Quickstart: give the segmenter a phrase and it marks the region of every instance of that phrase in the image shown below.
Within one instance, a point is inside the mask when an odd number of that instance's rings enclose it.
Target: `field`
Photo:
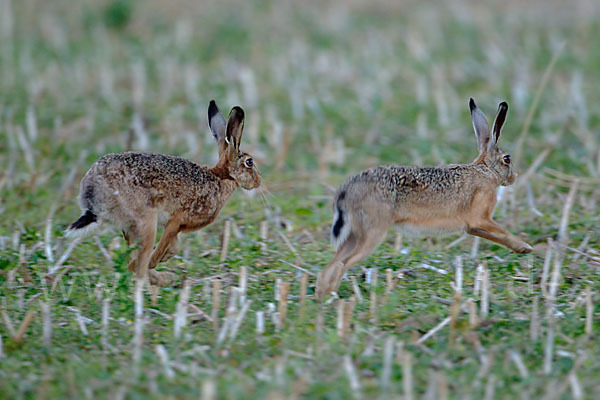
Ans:
[[[600,79],[600,3],[591,1],[462,1],[434,2],[374,0],[287,1],[259,0],[206,2],[141,0],[80,1],[0,0],[0,333],[0,398],[139,398],[266,399],[325,398],[484,399],[502,398],[593,399],[600,390]],[[524,257],[488,241],[466,236],[408,237],[390,231],[384,243],[345,278],[338,294],[321,303],[313,299],[317,273],[335,254],[329,240],[334,188],[361,169],[382,164],[437,165],[472,161],[477,154],[467,101],[471,96],[491,119],[500,101],[507,100],[511,110],[499,146],[510,152],[521,174],[515,185],[503,189],[494,219],[533,245],[536,251]],[[158,267],[177,274],[177,285],[165,288],[137,287],[126,267],[130,250],[117,232],[109,228],[78,243],[65,239],[62,232],[81,214],[76,199],[82,175],[101,154],[130,150],[151,151],[182,156],[206,165],[216,162],[216,147],[207,127],[206,110],[211,98],[225,111],[238,104],[247,112],[242,148],[254,156],[263,177],[263,187],[251,194],[238,189],[212,226],[182,237],[179,255]]]

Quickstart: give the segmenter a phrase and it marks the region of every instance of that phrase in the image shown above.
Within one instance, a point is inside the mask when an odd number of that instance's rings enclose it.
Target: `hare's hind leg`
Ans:
[[[379,245],[383,240],[387,233],[387,227],[375,230],[375,229],[369,231],[368,233],[353,250],[350,256],[346,260],[341,268],[336,275],[333,284],[334,290],[337,290],[345,273],[363,259],[370,255]]]
[[[337,289],[332,286],[336,280],[336,277],[343,269],[345,261],[350,257],[358,242],[354,233],[350,233],[345,242],[341,244],[331,262],[324,268],[320,272],[318,276],[317,282],[316,295],[318,299],[323,299],[328,294]]]
[[[157,220],[157,216],[156,212],[150,212],[145,215],[143,219],[139,220],[136,225],[139,236],[141,241],[139,250],[137,256],[137,263],[135,273],[137,279],[144,279],[148,274],[148,267],[154,244],[156,238]]]
[[[317,285],[317,298],[322,299],[328,294],[333,291],[337,291],[343,277],[346,272],[360,261],[372,253],[385,237],[388,226],[375,229],[371,228],[368,234],[364,233],[358,237],[355,233],[351,233],[347,240],[340,248],[331,262],[323,269],[319,275]]]

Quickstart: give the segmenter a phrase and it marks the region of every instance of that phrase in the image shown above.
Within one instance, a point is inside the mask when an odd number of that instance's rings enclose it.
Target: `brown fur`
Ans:
[[[129,245],[139,242],[140,246],[131,256],[129,269],[135,272],[137,278],[143,278],[149,273],[150,283],[159,284],[163,281],[158,273],[152,270],[160,262],[177,253],[177,237],[179,233],[197,230],[213,222],[230,196],[239,185],[248,190],[260,186],[261,177],[248,154],[239,150],[245,113],[238,107],[233,108],[227,123],[215,104],[211,102],[209,109],[209,125],[219,146],[219,161],[211,168],[199,165],[182,158],[160,154],[131,152],[105,155],[94,163],[81,181],[79,201],[81,208],[97,217],[97,224],[106,223],[120,229]],[[157,226],[164,226],[164,232],[156,248],[152,251],[155,241]],[[78,230],[71,227],[67,233],[75,236]]]
[[[322,298],[331,292],[337,290],[343,276],[349,269],[371,253],[382,242],[391,224],[397,224],[401,230],[411,233],[437,233],[461,231],[488,239],[503,245],[518,253],[530,253],[532,247],[503,229],[492,220],[492,213],[496,203],[496,192],[498,187],[512,184],[516,177],[511,161],[506,162],[507,154],[502,152],[497,145],[508,107],[505,103],[501,103],[495,123],[492,138],[484,115],[471,99],[472,118],[479,146],[479,156],[470,164],[451,165],[436,168],[430,167],[380,166],[363,171],[342,184],[336,194],[334,202],[334,224],[332,230],[332,238],[339,248],[333,259],[319,274],[317,285],[317,297]]]

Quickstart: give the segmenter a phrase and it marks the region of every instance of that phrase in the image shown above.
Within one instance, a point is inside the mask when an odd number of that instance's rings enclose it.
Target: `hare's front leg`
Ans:
[[[530,253],[533,249],[530,245],[505,230],[492,220],[485,221],[481,221],[473,226],[468,226],[466,232],[469,234],[485,238],[500,244],[512,250],[517,253],[524,254]]]
[[[152,254],[151,260],[149,265],[149,269],[154,269],[158,263],[170,257],[165,257],[169,251],[176,253],[177,244],[176,241],[179,230],[180,225],[178,221],[171,219],[167,224],[165,228],[162,236],[156,248]]]

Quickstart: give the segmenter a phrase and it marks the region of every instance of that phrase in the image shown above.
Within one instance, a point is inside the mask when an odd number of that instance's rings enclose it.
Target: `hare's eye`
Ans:
[[[244,163],[246,167],[251,168],[253,165],[253,159],[251,158],[247,158]]]
[[[510,155],[505,155],[503,158],[504,163],[506,164],[510,164],[511,160],[511,159]]]

